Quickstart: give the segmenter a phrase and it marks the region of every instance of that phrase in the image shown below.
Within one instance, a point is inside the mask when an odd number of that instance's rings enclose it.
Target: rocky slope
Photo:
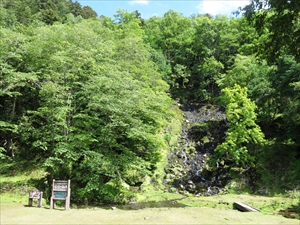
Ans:
[[[208,161],[214,152],[215,147],[225,139],[227,127],[227,121],[225,113],[225,108],[221,106],[209,105],[181,105],[184,115],[183,129],[177,145],[176,150],[172,151],[168,157],[169,163],[165,170],[166,174],[164,182],[168,192],[177,192],[185,194],[191,193],[197,195],[211,195],[225,191],[224,187],[229,178],[223,162],[218,160],[216,161],[215,165],[209,165]]]

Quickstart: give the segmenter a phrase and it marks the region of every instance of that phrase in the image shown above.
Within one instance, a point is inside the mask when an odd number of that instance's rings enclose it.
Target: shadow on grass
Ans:
[[[300,220],[300,202],[296,205],[292,205],[289,207],[285,209],[279,211],[279,214],[287,218],[296,219]]]
[[[129,204],[101,204],[81,205],[75,205],[75,210],[76,209],[93,209],[98,208],[106,210],[114,210],[116,209],[123,210],[127,211],[144,209],[151,208],[184,208],[189,207],[188,205],[178,202],[175,200],[164,200],[166,201],[141,202]],[[74,204],[73,207],[70,208],[74,208]]]

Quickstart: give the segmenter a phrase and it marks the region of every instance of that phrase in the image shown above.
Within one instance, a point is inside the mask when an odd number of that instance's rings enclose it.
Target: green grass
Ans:
[[[8,163],[7,162],[2,164],[3,165],[0,170],[0,192],[1,196],[0,200],[1,204],[28,204],[28,196],[29,192],[33,191],[35,188],[32,182],[34,180],[38,180],[45,176],[45,172],[41,169],[36,169],[36,165],[32,165],[27,162],[21,162],[13,161]]]
[[[139,202],[156,202],[170,200],[181,198],[182,198],[185,197],[180,194],[164,192],[163,190],[158,190],[153,187],[150,186],[141,193],[138,193],[137,198]]]
[[[233,202],[242,202],[255,208],[259,210],[262,214],[269,215],[280,214],[290,208],[292,208],[295,212],[290,215],[292,219],[293,218],[300,219],[299,198],[290,197],[284,196],[280,196],[270,197],[257,195],[243,194],[229,194],[225,195],[221,195],[206,197],[200,197],[196,198],[194,197],[190,197],[180,200],[179,202],[189,206],[196,207],[206,207],[220,209],[233,209]]]
[[[28,194],[21,191],[20,186],[17,188],[0,195],[1,224],[75,224],[82,223],[82,217],[85,224],[167,224],[196,224],[200,223],[209,224],[287,224],[299,224],[299,220],[295,219],[287,219],[280,215],[279,211],[284,210],[292,205],[297,203],[297,199],[289,197],[281,196],[274,197],[258,196],[246,194],[233,194],[204,197],[189,197],[150,188],[145,192],[140,194],[138,200],[142,202],[155,202],[172,201],[174,206],[169,204],[166,206],[160,204],[159,207],[144,207],[138,210],[125,210],[117,206],[117,210],[111,210],[107,207],[87,206],[83,208],[75,207],[71,203],[71,210],[65,211],[63,207],[58,208],[55,210],[50,210],[44,199],[42,209],[35,207],[25,207],[28,203]],[[239,201],[250,205],[261,210],[261,213],[256,213],[254,217],[252,213],[242,213],[233,209],[233,202]],[[16,178],[14,178],[12,182],[16,182]]]
[[[138,194],[138,202],[151,202],[168,201],[175,200],[175,202],[183,204],[190,207],[205,208],[222,209],[229,210],[233,209],[233,202],[242,202],[255,208],[259,210],[262,214],[266,215],[283,214],[282,212],[286,212],[287,209],[292,208],[292,211],[296,211],[289,216],[292,218],[300,219],[300,191],[290,191],[285,194],[281,194],[274,196],[270,196],[254,195],[246,193],[242,193],[238,194],[234,193],[222,195],[218,195],[206,197],[195,197],[191,195],[187,196],[184,196],[180,194],[172,193],[165,192],[161,190],[157,190],[154,188],[148,187],[144,193]]]
[[[256,220],[246,217],[247,220],[257,224],[274,220],[275,221],[284,216],[296,219],[299,223],[300,207],[299,201],[300,197],[300,190],[288,191],[284,194],[273,196],[272,197],[247,194],[236,194],[219,195],[207,197],[195,197],[191,195],[186,196],[179,194],[166,192],[152,186],[150,179],[148,185],[142,188],[143,192],[138,193],[136,198],[137,202],[151,203],[156,202],[162,203],[170,201],[175,204],[171,207],[174,213],[185,213],[184,209],[176,209],[176,203],[180,203],[179,208],[183,205],[187,206],[186,210],[191,213],[196,209],[200,212],[206,210],[208,215],[202,215],[200,219],[207,218],[204,221],[219,223],[229,223],[233,224],[243,223],[243,219],[237,210],[233,210],[233,203],[236,201],[242,202],[260,210],[260,214],[261,219]],[[1,211],[5,209],[3,212],[10,214],[15,210],[19,211],[21,218],[23,214],[26,223],[30,223],[33,221],[27,218],[26,213],[35,213],[33,209],[24,208],[28,203],[28,194],[34,187],[31,179],[42,179],[45,175],[44,170],[31,168],[22,170],[20,165],[16,166],[10,165],[10,168],[6,166],[6,172],[0,171],[0,184],[1,190],[0,201]],[[159,208],[164,210],[170,208],[170,204],[165,205],[159,203]],[[169,219],[157,221],[155,222],[162,222],[173,221],[173,218],[168,218],[168,215],[163,213],[163,216]],[[87,211],[78,209],[77,213],[85,218]],[[6,218],[4,222],[13,223],[17,223],[15,218]],[[91,222],[96,224],[98,217],[95,215],[91,215]],[[217,211],[223,218],[213,218]],[[49,209],[44,198],[43,203],[44,209]],[[47,216],[51,215],[46,211],[38,211]],[[278,217],[264,217],[261,215],[272,216],[276,215]],[[53,220],[45,221],[45,223],[53,223]],[[187,221],[193,223],[196,221],[187,219]],[[149,209],[145,208],[144,210],[149,214]],[[98,210],[105,214],[107,211],[101,211],[100,208]],[[122,220],[114,220],[120,223],[122,223]],[[71,222],[66,221],[66,224],[73,224]],[[227,219],[224,222],[225,214]],[[179,222],[181,217],[177,218]],[[235,220],[236,214],[238,219]],[[140,223],[146,222],[141,220]],[[73,210],[77,210],[74,206]],[[156,215],[160,215],[159,211]],[[135,217],[135,213],[131,216]],[[282,220],[284,224],[286,220]],[[69,220],[75,222],[77,221]],[[294,220],[289,220],[293,222]]]
[[[236,210],[205,207],[171,207],[149,208],[145,208],[138,210],[123,210],[117,207],[114,211],[108,208],[95,207],[91,207],[79,209],[64,210],[62,207],[54,210],[50,210],[49,206],[45,205],[41,208],[31,207],[26,207],[22,204],[15,204],[1,204],[1,214],[0,223],[3,224],[83,224],[284,224],[288,225],[292,224],[299,225],[299,220],[285,218],[279,215],[267,215],[260,213],[242,213]]]

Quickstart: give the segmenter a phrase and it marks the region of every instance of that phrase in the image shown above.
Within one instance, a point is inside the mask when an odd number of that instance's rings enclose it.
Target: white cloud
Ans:
[[[133,0],[128,2],[130,3],[129,4],[133,5],[138,4],[147,5],[149,1],[147,0]]]
[[[248,4],[249,4],[249,0],[202,0],[197,7],[198,11],[199,14],[203,14],[207,13],[213,15],[222,14],[226,15],[230,15],[232,12],[237,10],[239,8],[237,7],[242,7]]]

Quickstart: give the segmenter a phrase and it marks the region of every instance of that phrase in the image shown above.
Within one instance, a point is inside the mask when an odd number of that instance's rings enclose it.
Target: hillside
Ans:
[[[142,19],[139,13],[119,10],[113,18],[97,16],[93,9],[81,6],[78,2],[59,0],[15,0],[0,2],[0,46],[0,144],[1,178],[13,179],[18,173],[25,177],[25,185],[45,191],[45,199],[49,200],[52,179],[72,180],[72,201],[77,204],[108,203],[125,203],[143,200],[143,193],[152,190],[164,190],[173,194],[196,195],[207,195],[228,192],[229,185],[234,186],[233,191],[276,195],[299,190],[300,171],[299,112],[300,105],[299,96],[300,67],[294,33],[299,30],[299,20],[290,17],[294,24],[281,31],[294,40],[289,47],[274,37],[273,22],[278,20],[283,6],[294,17],[293,11],[285,5],[273,6],[268,10],[252,11],[238,18],[228,18],[224,16],[195,15],[187,17],[170,9],[164,16]],[[269,19],[264,27],[257,27],[260,13]],[[41,174],[32,180],[28,171],[40,170]],[[268,47],[272,41],[278,41],[274,48]],[[8,182],[8,187],[16,185]],[[5,187],[6,181],[0,181]]]

